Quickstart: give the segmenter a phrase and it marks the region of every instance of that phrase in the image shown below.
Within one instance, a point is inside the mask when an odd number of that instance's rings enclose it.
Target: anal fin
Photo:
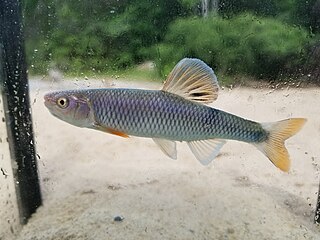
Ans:
[[[188,145],[192,152],[195,156],[200,162],[200,163],[204,165],[208,165],[219,153],[222,147],[226,142],[225,140],[219,139],[210,139],[206,140],[202,140],[194,141],[187,142]]]
[[[177,159],[177,155],[176,144],[174,141],[158,138],[153,138],[154,141],[167,156],[173,159]]]

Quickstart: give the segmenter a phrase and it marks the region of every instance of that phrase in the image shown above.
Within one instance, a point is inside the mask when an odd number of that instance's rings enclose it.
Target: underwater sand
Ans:
[[[265,122],[275,121],[291,117],[305,117],[309,119],[302,131],[286,142],[292,161],[290,173],[283,173],[272,165],[264,155],[251,145],[230,140],[222,149],[221,153],[211,165],[203,166],[197,161],[185,143],[178,143],[178,160],[173,160],[165,156],[152,140],[133,137],[126,139],[93,130],[78,128],[61,121],[51,115],[43,104],[43,94],[49,91],[58,89],[84,87],[99,87],[107,85],[112,82],[92,81],[77,82],[71,80],[58,83],[50,83],[34,79],[31,83],[31,96],[37,152],[40,156],[39,167],[43,197],[43,204],[23,228],[18,240],[115,239],[216,239],[220,240],[235,239],[320,239],[320,228],[313,224],[314,212],[320,175],[320,89],[301,89],[293,87],[281,90],[237,88],[221,90],[218,100],[212,106],[256,121]],[[115,82],[115,87],[129,87],[159,89],[160,85],[155,83],[131,82]],[[118,216],[119,221],[113,221]]]

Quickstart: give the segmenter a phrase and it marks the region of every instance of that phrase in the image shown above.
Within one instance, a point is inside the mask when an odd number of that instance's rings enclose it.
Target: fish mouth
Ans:
[[[48,108],[50,108],[53,101],[53,99],[49,94],[45,94],[47,95],[44,95],[44,105]]]

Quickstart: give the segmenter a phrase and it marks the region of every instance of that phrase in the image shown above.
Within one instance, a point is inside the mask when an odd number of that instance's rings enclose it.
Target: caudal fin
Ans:
[[[264,153],[274,165],[283,171],[288,172],[290,167],[290,161],[288,152],[284,144],[285,140],[289,138],[298,132],[302,127],[307,120],[303,118],[291,118],[293,119],[288,119],[273,123],[265,123],[261,124],[264,129],[269,133],[267,140],[261,143],[257,143],[256,145],[260,151]]]

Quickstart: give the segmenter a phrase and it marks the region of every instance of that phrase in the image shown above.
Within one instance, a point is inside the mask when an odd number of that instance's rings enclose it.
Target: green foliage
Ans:
[[[34,55],[28,59],[29,65],[33,65],[34,72],[43,72],[51,61],[59,64],[63,63],[65,70],[71,71],[82,70],[93,68],[103,71],[116,68],[127,68],[146,59],[150,55],[143,50],[163,40],[168,24],[178,16],[183,16],[189,11],[177,0],[158,0],[104,1],[100,0],[88,1],[82,1],[74,0],[68,1],[56,0],[50,3],[45,1],[44,6],[42,2],[33,0],[25,3],[26,15],[27,39],[27,46],[28,56],[32,56],[34,49],[41,47],[41,54]],[[36,28],[43,29],[43,34],[33,30],[33,16],[38,16],[46,22],[36,22]],[[41,9],[32,9],[37,5],[41,5]],[[46,6],[50,7],[50,12]],[[47,45],[43,46],[44,41]],[[88,63],[92,64],[90,67]]]
[[[244,12],[251,12],[256,15],[268,16],[272,15],[276,15],[277,11],[277,2],[279,1],[273,0],[261,0],[257,1],[247,0],[223,0],[221,1],[220,2],[220,14],[223,16],[227,16],[229,17]],[[289,1],[287,0],[284,2]]]
[[[296,0],[296,7],[294,10],[293,15],[294,23],[305,27],[310,29],[313,32],[319,32],[320,30],[320,2],[319,0],[315,0],[303,1]]]
[[[258,18],[250,14],[240,15],[229,20],[217,17],[204,19],[197,18],[181,19],[173,23],[170,27],[164,44],[159,45],[158,49],[161,61],[160,66],[161,71],[166,75],[172,67],[172,63],[178,61],[182,56],[196,57],[202,59],[210,65],[219,71],[228,74],[243,74],[252,75],[259,78],[276,78],[283,69],[289,70],[294,68],[301,62],[304,51],[304,47],[308,44],[308,36],[305,30],[286,25],[274,19],[268,18]]]
[[[190,9],[191,9],[198,5],[200,1],[198,0],[181,0],[179,1],[185,8]]]
[[[290,24],[300,25],[314,32],[318,32],[320,29],[320,0],[311,0],[307,1],[295,0],[284,0],[280,1],[274,0],[262,0],[258,1],[244,0],[221,0],[219,10],[221,16],[229,18],[244,12],[250,12],[257,16],[265,16],[263,17],[271,16],[275,17],[279,20],[283,21]]]
[[[133,66],[147,60],[151,60],[155,62],[161,76],[166,75],[179,60],[184,57],[198,57],[225,75],[248,75],[261,78],[276,78],[282,73],[288,72],[293,73],[305,65],[306,52],[315,41],[320,39],[319,33],[320,25],[320,0],[301,1],[297,0],[285,0],[281,1],[271,0],[252,1],[248,0],[219,0],[218,18],[210,15],[206,18],[200,18],[202,0],[195,0],[86,0],[82,1],[76,0],[63,1],[59,0],[23,0],[27,58],[31,73],[45,73],[49,66],[57,66],[65,72],[74,74],[91,71],[104,73],[126,69],[133,69]]]

